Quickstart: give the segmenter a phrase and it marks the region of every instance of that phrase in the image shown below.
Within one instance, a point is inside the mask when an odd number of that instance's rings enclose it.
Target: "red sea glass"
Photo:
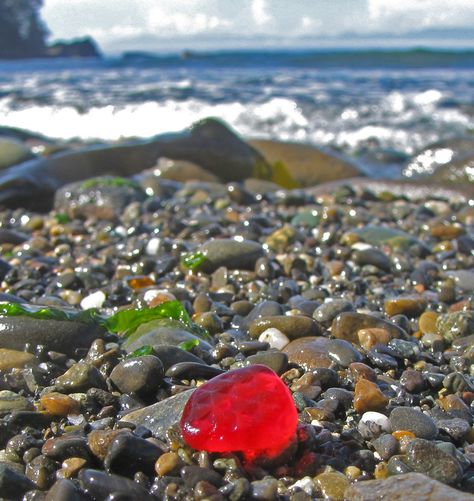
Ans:
[[[298,417],[291,393],[275,372],[263,365],[254,365],[222,374],[205,383],[193,392],[184,409],[180,423],[183,437],[192,448],[212,452],[234,452],[241,451],[248,460],[263,455],[272,458],[279,454],[290,445],[295,435]]]

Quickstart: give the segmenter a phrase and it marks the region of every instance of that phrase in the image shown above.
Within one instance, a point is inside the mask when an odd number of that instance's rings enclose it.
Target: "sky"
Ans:
[[[391,36],[400,36],[413,31],[432,30],[439,36],[439,30],[462,31],[466,32],[474,26],[474,0],[44,0],[42,16],[52,33],[52,39],[64,39],[87,35],[93,36],[105,52],[119,52],[125,50],[164,50],[201,48],[210,43],[217,49],[233,45],[278,44],[296,45],[307,43],[309,39],[339,37],[350,32],[359,37],[367,37],[382,33]]]

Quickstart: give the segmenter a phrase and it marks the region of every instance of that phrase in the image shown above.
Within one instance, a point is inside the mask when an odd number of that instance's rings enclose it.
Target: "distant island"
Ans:
[[[7,2],[0,0],[0,59],[52,58],[68,57],[87,57],[98,58],[102,57],[100,50],[96,42],[89,36],[71,40],[48,42],[50,32],[40,15],[40,10],[43,4],[43,0],[23,0],[19,2]]]

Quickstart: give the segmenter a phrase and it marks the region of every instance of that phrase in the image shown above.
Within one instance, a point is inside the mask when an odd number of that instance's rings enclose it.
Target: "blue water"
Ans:
[[[336,150],[350,157],[375,176],[379,170],[397,170],[412,155],[434,142],[474,134],[474,51],[408,50],[357,50],[294,51],[244,51],[156,55],[129,53],[122,57],[93,61],[68,60],[0,62],[0,124],[30,129],[55,138],[116,139],[123,137],[145,137],[168,131],[179,130],[206,116],[215,116],[224,120],[244,136],[307,142]]]

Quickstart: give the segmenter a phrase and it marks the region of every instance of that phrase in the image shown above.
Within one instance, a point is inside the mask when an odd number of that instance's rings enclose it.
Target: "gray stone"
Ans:
[[[403,430],[410,431],[415,434],[417,438],[421,438],[430,440],[436,437],[438,433],[437,427],[432,418],[426,415],[420,411],[410,407],[397,407],[390,413],[390,421],[392,430]]]
[[[264,253],[263,248],[258,242],[247,240],[240,241],[229,239],[216,239],[207,242],[198,249],[204,255],[205,261],[196,268],[210,274],[222,266],[231,269],[246,269],[253,270],[256,262],[258,258],[262,257]]]
[[[452,499],[458,501],[474,501],[474,496],[449,487],[444,484],[419,473],[405,473],[407,474],[398,475],[381,480],[377,480],[363,481],[352,484],[345,492],[345,499],[348,501],[373,501],[377,500],[404,501],[444,501]]]
[[[146,355],[124,360],[115,366],[110,375],[110,379],[117,388],[123,393],[136,393],[140,395],[150,394],[158,389],[162,383],[164,374],[163,365],[158,357],[151,355]]]
[[[362,361],[362,355],[355,349],[351,343],[342,339],[334,339],[329,341],[327,348],[328,354],[331,359],[339,365],[345,368],[349,366],[351,363],[358,362]]]
[[[122,421],[129,422],[137,425],[142,425],[151,431],[154,436],[161,439],[166,439],[166,432],[168,428],[176,423],[180,420],[183,410],[194,389],[190,389],[161,401],[150,406],[133,411],[122,418]]]
[[[422,439],[415,439],[409,443],[406,449],[406,463],[415,472],[425,474],[434,479],[444,483],[451,484],[460,480],[463,472],[459,463],[455,457],[439,449],[436,444],[430,441]]]
[[[21,500],[24,493],[27,491],[36,488],[35,484],[29,480],[26,476],[15,471],[9,468],[4,464],[0,464],[0,491],[2,498],[16,500]]]
[[[313,314],[313,318],[320,323],[326,327],[329,327],[336,316],[343,312],[354,311],[354,307],[352,303],[345,299],[341,299],[337,298],[325,302],[316,309]]]
[[[33,346],[40,345],[44,345],[47,350],[73,355],[76,349],[81,348],[88,348],[94,339],[101,337],[104,331],[95,325],[78,322],[31,318],[26,316],[18,316],[14,317],[6,317],[0,318],[0,348],[4,348],[22,350],[27,342]]]

